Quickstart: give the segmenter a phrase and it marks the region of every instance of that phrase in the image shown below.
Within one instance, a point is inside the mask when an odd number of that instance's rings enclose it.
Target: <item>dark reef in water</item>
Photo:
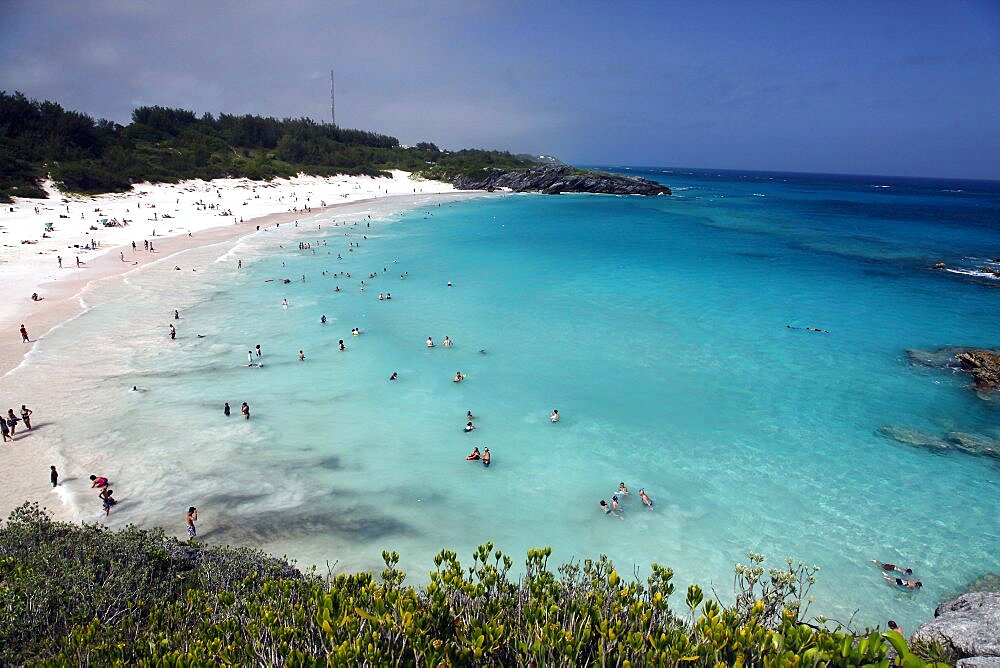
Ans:
[[[595,171],[580,170],[564,165],[546,165],[519,170],[491,168],[478,173],[459,175],[452,180],[456,188],[464,190],[492,190],[508,188],[516,192],[540,192],[545,194],[574,193],[595,193],[625,195],[671,195],[668,187],[647,179]]]
[[[932,351],[910,349],[906,351],[909,358],[912,363],[938,368],[950,368],[964,371],[970,373],[974,379],[974,387],[982,398],[986,398],[986,394],[1000,387],[1000,349],[987,349],[964,347],[947,347]]]
[[[900,443],[936,452],[957,451],[972,455],[992,457],[1000,460],[1000,440],[983,435],[956,431],[951,431],[942,436],[938,436],[909,427],[894,425],[882,425],[875,431],[880,435],[890,438]]]

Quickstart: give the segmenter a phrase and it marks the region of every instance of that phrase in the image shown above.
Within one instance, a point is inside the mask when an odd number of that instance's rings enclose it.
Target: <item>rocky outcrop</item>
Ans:
[[[974,387],[981,397],[986,398],[988,393],[1000,387],[1000,349],[987,349],[950,346],[931,351],[912,349],[906,351],[909,359],[912,363],[939,368],[951,368],[971,373],[974,379]]]
[[[1000,356],[990,351],[979,349],[974,349],[956,355],[956,359],[959,363],[962,369],[972,374],[975,380],[975,387],[980,390],[993,390],[1000,386]]]
[[[973,455],[1000,458],[1000,440],[977,434],[956,431],[948,432],[943,438],[909,427],[893,425],[882,425],[875,431],[879,434],[901,443],[937,452],[946,451],[958,451]]]
[[[545,194],[574,193],[597,193],[623,195],[671,195],[670,189],[663,185],[647,179],[593,171],[582,171],[566,165],[548,165],[522,170],[485,169],[480,175],[460,175],[452,180],[456,188],[464,190],[493,190],[505,188],[518,192],[540,192]]]
[[[1000,592],[975,592],[966,594],[938,606],[934,613],[935,618],[919,627],[914,635],[913,640],[940,642],[955,653],[959,658],[976,657],[968,665],[992,665],[989,660],[996,660],[1000,655]]]

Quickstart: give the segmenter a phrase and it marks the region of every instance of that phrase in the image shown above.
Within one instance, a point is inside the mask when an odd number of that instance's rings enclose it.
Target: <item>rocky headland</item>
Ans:
[[[596,193],[622,195],[671,195],[668,187],[647,179],[595,171],[581,170],[565,165],[545,165],[523,169],[507,169],[491,168],[472,174],[463,174],[453,178],[453,185],[460,190],[486,190],[509,189],[516,192],[539,192],[545,194],[574,193]]]
[[[914,634],[913,641],[940,642],[958,659],[958,666],[973,667],[1000,665],[1000,593],[980,591],[966,594],[941,604],[935,610],[934,619],[921,625]]]
[[[964,347],[946,347],[931,351],[910,349],[906,351],[911,363],[938,368],[950,368],[965,371],[972,375],[975,388],[981,397],[1000,387],[1000,349],[987,349]]]

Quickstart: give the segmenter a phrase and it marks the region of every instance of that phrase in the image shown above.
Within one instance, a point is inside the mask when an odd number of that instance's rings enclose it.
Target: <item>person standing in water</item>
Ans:
[[[482,462],[485,467],[489,467],[491,462],[491,454],[488,447],[483,450],[482,456]]]
[[[262,357],[262,352],[260,344],[256,344],[255,349],[258,360]]]
[[[170,338],[173,340],[177,339],[176,338],[176,330],[173,324],[169,325],[170,334]]]
[[[50,480],[53,487],[56,487],[58,484],[59,475],[55,465],[50,465]]]
[[[649,497],[645,492],[644,489],[640,489],[639,494],[640,498],[645,505],[652,511],[653,503]]]
[[[557,409],[553,409],[552,413],[550,415],[550,420],[552,423],[556,423],[560,420],[560,416],[558,411]]]
[[[430,348],[435,346],[431,337],[428,337],[426,341],[426,347]],[[23,324],[22,326],[22,333],[23,331]]]
[[[230,405],[227,401],[224,405],[224,416],[229,417],[231,413]]]
[[[253,350],[249,350],[248,353],[248,366],[252,366],[254,362]]]
[[[248,420],[250,419],[250,410],[247,402],[243,402],[241,407],[241,411],[245,419]]]

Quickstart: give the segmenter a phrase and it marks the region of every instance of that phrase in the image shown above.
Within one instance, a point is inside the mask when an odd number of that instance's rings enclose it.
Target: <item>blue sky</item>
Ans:
[[[627,164],[1000,179],[1000,2],[807,2],[591,2],[587,1],[407,2],[187,2],[0,0],[0,89],[58,101],[66,107],[126,123],[135,105],[156,104],[205,111],[329,119],[329,68],[336,67],[338,124],[386,132],[406,143],[432,141],[445,148],[479,147],[555,155],[574,164]]]

